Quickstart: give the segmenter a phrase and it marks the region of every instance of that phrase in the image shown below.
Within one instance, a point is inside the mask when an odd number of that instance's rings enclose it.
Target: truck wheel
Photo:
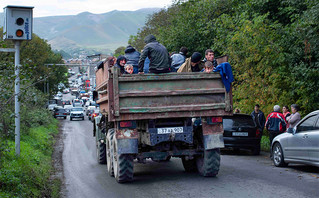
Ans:
[[[116,138],[113,138],[113,160],[114,176],[118,183],[120,183],[129,182],[133,180],[133,166],[134,168],[133,160],[134,158],[132,154],[118,154],[117,150],[118,151]]]
[[[213,177],[217,175],[219,171],[220,163],[220,150],[218,149],[212,149],[210,150],[205,150],[203,156],[197,157],[196,159],[196,163],[198,171],[202,176],[209,177]]]
[[[113,159],[113,147],[112,143],[114,136],[114,129],[112,128],[113,129],[109,129],[108,132],[106,140],[106,152],[107,166],[107,170],[110,176],[114,177]]]
[[[96,149],[97,159],[98,163],[103,164],[107,163],[106,162],[106,148],[105,144],[100,142],[99,140],[97,143]]]
[[[185,157],[182,157],[182,163],[184,168],[186,172],[197,172],[196,161],[196,159],[186,160]]]

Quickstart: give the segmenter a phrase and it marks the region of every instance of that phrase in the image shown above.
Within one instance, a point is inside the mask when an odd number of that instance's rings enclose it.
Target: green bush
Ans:
[[[14,141],[10,140],[9,139],[8,144],[10,151],[5,153],[0,160],[0,187],[1,185],[0,197],[51,197],[51,187],[50,176],[53,170],[51,162],[51,157],[53,149],[52,147],[54,143],[53,135],[58,133],[58,128],[57,121],[52,118],[50,123],[47,127],[41,126],[30,129],[28,134],[21,137],[21,153],[19,157],[15,156]]]

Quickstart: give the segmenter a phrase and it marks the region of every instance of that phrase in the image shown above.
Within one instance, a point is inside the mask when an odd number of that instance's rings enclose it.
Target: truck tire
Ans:
[[[186,172],[197,172],[196,159],[186,160],[185,157],[182,157],[182,163],[184,168]]]
[[[113,177],[114,177],[114,173],[113,160],[113,147],[112,143],[114,136],[114,131],[116,131],[112,128],[113,129],[109,129],[108,132],[106,140],[106,152],[107,166],[107,170],[110,176]]]
[[[106,146],[103,142],[102,144],[101,141],[97,141],[96,149],[97,159],[98,163],[103,164],[107,163],[106,162]]]
[[[214,177],[218,174],[220,165],[220,150],[218,149],[212,149],[210,150],[205,150],[203,156],[196,157],[196,161],[197,169],[200,174],[205,177]]]
[[[117,150],[118,151],[116,138],[113,138],[113,160],[114,176],[118,183],[120,183],[129,182],[133,180],[133,169],[134,165],[133,162],[134,156],[131,154],[118,154]]]

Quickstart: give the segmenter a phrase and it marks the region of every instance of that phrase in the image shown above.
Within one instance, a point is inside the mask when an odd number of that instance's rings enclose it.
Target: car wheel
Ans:
[[[275,143],[272,149],[272,156],[273,162],[276,167],[284,167],[288,165],[286,162],[285,164],[283,152],[281,145],[277,142],[278,143]]]
[[[81,119],[84,120],[84,117]]]
[[[72,121],[72,117],[70,117],[70,121]]]
[[[67,117],[64,117],[65,120]]]

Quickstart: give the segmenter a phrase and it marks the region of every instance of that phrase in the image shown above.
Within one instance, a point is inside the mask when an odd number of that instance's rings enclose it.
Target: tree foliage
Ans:
[[[181,46],[185,46],[192,52],[197,51],[203,53],[206,49],[211,48],[215,50],[215,54],[220,55],[225,54],[229,55],[235,78],[233,93],[234,97],[234,106],[239,108],[246,113],[251,112],[255,103],[260,104],[266,113],[271,112],[274,104],[289,105],[295,103],[301,106],[303,115],[319,108],[319,93],[315,90],[319,89],[318,53],[319,49],[319,27],[318,23],[319,13],[319,2],[314,0],[285,0],[281,1],[271,0],[187,0],[176,0],[172,6],[150,16],[147,21],[145,26],[138,31],[137,35],[131,36],[129,43],[141,51],[144,45],[144,37],[149,34],[155,35],[160,42],[166,46],[169,51],[177,51]]]

